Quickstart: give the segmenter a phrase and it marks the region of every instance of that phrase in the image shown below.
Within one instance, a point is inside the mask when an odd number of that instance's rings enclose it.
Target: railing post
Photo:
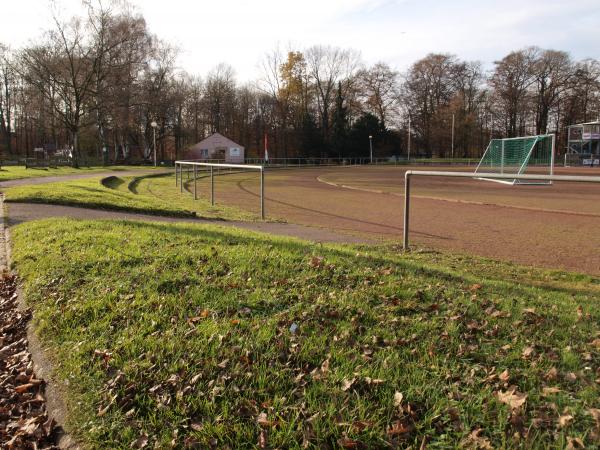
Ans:
[[[404,196],[405,194],[404,211],[403,238],[403,249],[408,251],[409,245],[409,221],[410,199],[410,171],[405,172],[405,189]]]
[[[264,204],[264,166],[260,171],[260,203],[261,219],[263,220],[265,219]]]
[[[211,189],[211,205],[215,206],[214,205],[214,179],[213,166],[210,166],[210,171]]]
[[[195,165],[193,166],[194,184],[194,200],[197,200],[197,166]]]
[[[180,186],[180,191],[182,194],[183,190],[183,166],[184,165],[180,164],[180,174],[179,178]]]

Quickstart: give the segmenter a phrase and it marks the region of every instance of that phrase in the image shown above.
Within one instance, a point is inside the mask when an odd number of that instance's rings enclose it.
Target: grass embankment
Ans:
[[[523,269],[501,263],[436,254],[400,254],[397,248],[323,245],[216,227],[182,224],[74,221],[53,219],[19,225],[13,229],[13,257],[43,342],[51,349],[59,377],[66,383],[72,432],[91,447],[106,448],[193,446],[201,448],[337,448],[379,448],[427,444],[427,448],[470,447],[564,448],[568,445],[596,445],[600,428],[600,337],[598,333],[600,280],[588,276]]]
[[[190,211],[195,211],[198,216],[210,218],[218,218],[230,220],[243,220],[247,221],[258,220],[258,212],[245,211],[239,208],[233,207],[218,203],[218,196],[219,192],[217,191],[217,202],[214,206],[210,204],[210,198],[208,193],[208,189],[202,190],[202,185],[205,181],[198,179],[198,199],[194,200],[190,192],[180,192],[180,187],[175,186],[174,175],[168,176],[125,177],[127,184],[127,189],[139,195],[165,202],[172,205],[176,205]],[[191,180],[183,183],[188,189],[192,190]],[[122,184],[121,189],[126,187]]]
[[[75,168],[71,167],[43,168],[26,168],[23,166],[3,166],[0,170],[0,182],[5,181],[19,179],[42,177],[82,174],[90,174],[103,172],[118,171],[145,170],[151,170],[153,167],[145,166],[99,166]]]
[[[196,216],[206,218],[237,220],[252,220],[257,216],[224,206],[211,206],[207,198],[194,201],[188,193],[180,193],[178,188],[174,185],[174,176],[170,174],[160,174],[140,177],[120,177],[94,178],[36,185],[29,185],[7,188],[5,192],[7,202],[44,203],[100,209],[180,217],[191,217]]]

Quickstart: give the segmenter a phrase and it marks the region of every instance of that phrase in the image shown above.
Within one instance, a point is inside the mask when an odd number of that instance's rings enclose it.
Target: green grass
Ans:
[[[46,168],[29,168],[27,169],[23,166],[3,166],[0,170],[0,182],[10,180],[30,178],[68,175],[79,174],[90,174],[103,172],[118,171],[143,170],[150,170],[154,168],[146,166],[101,166],[74,168],[70,167]]]
[[[197,216],[205,218],[236,220],[254,220],[256,216],[231,207],[219,205],[211,206],[207,198],[194,201],[189,193],[180,193],[178,188],[174,186],[174,175],[155,174],[151,176],[94,178],[42,184],[18,186],[5,189],[6,202],[44,203],[100,209],[181,217],[190,217]]]
[[[573,437],[592,447],[599,431],[589,411],[600,406],[598,331],[600,280],[589,276],[535,270],[479,259],[425,252],[401,253],[397,248],[321,245],[213,226],[54,219],[17,225],[12,231],[14,263],[22,281],[41,341],[51,349],[59,377],[66,386],[70,411],[69,430],[91,448],[128,448],[147,439],[149,448],[183,447],[214,448],[384,448],[393,446],[418,448],[489,447],[565,448]],[[513,409],[499,399],[514,386]]]
[[[126,188],[130,191],[142,196],[175,205],[190,211],[195,211],[198,216],[231,220],[243,220],[247,221],[258,220],[258,215],[254,213],[245,211],[241,209],[217,203],[213,206],[210,203],[209,198],[206,192],[201,192],[200,187],[198,189],[198,199],[194,200],[190,192],[181,193],[180,188],[175,186],[174,175],[164,176],[154,176],[135,177],[124,177],[126,182],[119,187],[122,191]],[[189,182],[184,184],[187,188]]]

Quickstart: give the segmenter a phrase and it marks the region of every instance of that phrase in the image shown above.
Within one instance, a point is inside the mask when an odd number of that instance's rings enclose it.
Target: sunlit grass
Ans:
[[[257,446],[273,448],[353,448],[418,447],[426,442],[427,448],[492,447],[565,448],[573,437],[593,448],[596,425],[590,411],[600,407],[598,328],[598,279],[589,276],[536,270],[474,258],[455,257],[438,253],[401,253],[397,248],[322,245],[211,226],[50,219],[13,228],[13,257],[42,339],[51,350],[71,406],[70,431],[93,448],[125,448],[148,439],[148,447],[251,448]]]
[[[174,174],[161,174],[152,176],[96,178],[32,185],[19,186],[5,189],[6,202],[43,203],[150,214],[183,217],[197,217],[228,220],[257,220],[256,215],[223,205],[212,206],[206,197],[195,200],[188,192],[182,193],[174,184]]]
[[[0,182],[9,180],[29,178],[67,175],[80,174],[90,174],[102,172],[119,171],[144,170],[151,170],[153,167],[145,166],[97,166],[76,168],[65,166],[54,168],[26,168],[23,166],[2,166],[0,169]]]

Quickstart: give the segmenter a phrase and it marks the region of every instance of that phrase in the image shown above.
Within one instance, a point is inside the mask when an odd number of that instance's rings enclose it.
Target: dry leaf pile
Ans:
[[[33,364],[28,348],[26,328],[31,312],[18,311],[17,306],[16,280],[14,276],[4,273],[0,279],[0,449],[55,449],[57,431],[54,421],[48,418],[44,396],[44,381],[36,378],[33,370]]]

